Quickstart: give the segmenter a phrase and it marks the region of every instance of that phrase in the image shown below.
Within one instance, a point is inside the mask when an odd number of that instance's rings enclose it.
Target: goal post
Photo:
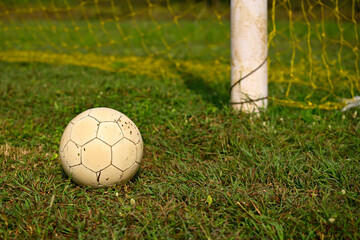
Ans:
[[[267,45],[267,0],[231,0],[231,91],[231,104],[234,109],[249,113],[258,112],[262,109],[266,108],[268,100],[267,99],[268,94],[267,65],[268,48]]]

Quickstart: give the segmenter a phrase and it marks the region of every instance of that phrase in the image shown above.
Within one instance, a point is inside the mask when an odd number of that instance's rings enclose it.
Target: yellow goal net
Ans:
[[[52,64],[71,64],[98,68],[106,71],[121,72],[152,77],[154,80],[166,78],[181,78],[185,75],[208,82],[220,82],[230,87],[230,9],[229,0],[67,0],[1,0],[0,5],[0,60],[11,62],[42,62]],[[345,106],[344,99],[353,99],[360,94],[359,45],[360,0],[268,0],[268,36],[269,100],[271,104],[304,108],[339,109]]]

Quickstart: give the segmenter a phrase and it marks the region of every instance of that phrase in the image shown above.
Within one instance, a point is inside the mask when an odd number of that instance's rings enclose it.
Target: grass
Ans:
[[[123,238],[238,239],[261,238],[282,239],[297,238],[358,238],[360,197],[359,170],[360,125],[356,110],[343,113],[335,111],[303,110],[271,105],[266,113],[253,117],[233,112],[226,102],[215,101],[217,95],[227,96],[227,86],[217,83],[204,83],[192,89],[190,79],[184,80],[180,78],[156,80],[146,77],[112,73],[82,67],[54,65],[2,62],[0,78],[0,165],[0,202],[1,206],[0,235],[2,239],[47,238]],[[106,189],[92,189],[78,186],[66,177],[59,163],[57,154],[59,141],[64,127],[74,116],[85,109],[99,106],[105,106],[120,110],[134,120],[142,133],[145,144],[145,155],[139,173],[129,182]],[[203,92],[193,90],[204,88]]]
[[[359,108],[344,112],[293,108],[280,106],[272,100],[267,110],[256,117],[234,112],[229,105],[229,22],[223,19],[180,19],[178,25],[173,21],[136,19],[136,27],[130,18],[120,22],[125,38],[119,34],[115,21],[106,22],[103,29],[98,19],[88,21],[95,33],[90,33],[87,21],[76,19],[75,26],[69,19],[62,21],[51,21],[28,19],[22,22],[15,18],[8,21],[4,16],[0,23],[0,35],[6,41],[0,41],[0,55],[11,50],[46,52],[60,55],[52,60],[66,62],[66,54],[94,52],[105,55],[123,56],[130,61],[115,62],[113,68],[137,70],[138,72],[110,72],[88,67],[37,63],[22,63],[0,62],[0,239],[120,239],[360,239],[360,205],[360,133]],[[287,99],[286,94],[298,102],[311,101],[318,103],[359,94],[356,66],[360,65],[354,47],[359,45],[353,23],[341,22],[343,42],[339,41],[339,23],[331,19],[323,22],[327,38],[321,39],[321,25],[313,23],[309,29],[304,22],[295,23],[293,34],[287,21],[277,20],[277,33],[270,46],[269,92],[272,98]],[[75,116],[86,109],[100,106],[113,108],[124,113],[134,121],[142,133],[145,149],[143,163],[137,175],[130,181],[110,188],[94,189],[78,186],[66,176],[60,165],[58,151],[61,134],[69,121]],[[309,35],[312,43],[312,62],[305,61],[309,58],[308,39]],[[296,47],[292,78],[290,71],[294,43]],[[310,66],[313,71],[313,79],[308,79]],[[291,41],[291,34],[297,38],[296,43]],[[328,85],[329,74],[334,88]]]

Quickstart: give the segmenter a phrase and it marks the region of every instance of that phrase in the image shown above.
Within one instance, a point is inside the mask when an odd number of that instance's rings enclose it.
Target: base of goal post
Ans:
[[[268,86],[267,81],[267,56],[268,52],[267,47],[267,0],[257,0],[253,1],[243,0],[232,0],[231,3],[231,104],[234,109],[249,113],[253,112],[257,112],[267,107]]]

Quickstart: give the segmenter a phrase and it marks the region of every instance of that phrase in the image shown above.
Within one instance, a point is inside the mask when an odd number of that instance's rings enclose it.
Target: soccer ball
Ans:
[[[59,154],[62,166],[65,172],[79,185],[95,187],[109,186],[131,179],[136,173],[142,160],[143,150],[143,142],[139,131],[135,124],[125,115],[115,110],[108,108],[94,108],[85,111],[72,119],[65,129],[61,138],[60,145]]]

